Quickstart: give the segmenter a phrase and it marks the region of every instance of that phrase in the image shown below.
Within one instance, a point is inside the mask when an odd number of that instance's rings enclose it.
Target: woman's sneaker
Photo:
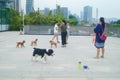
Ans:
[[[57,41],[57,43],[60,43],[60,41]]]
[[[101,56],[101,58],[104,58],[104,56]]]

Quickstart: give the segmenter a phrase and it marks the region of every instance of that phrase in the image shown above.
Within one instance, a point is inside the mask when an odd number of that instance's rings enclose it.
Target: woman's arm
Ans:
[[[96,28],[94,28],[94,33],[99,33],[99,28],[100,24],[97,24]]]

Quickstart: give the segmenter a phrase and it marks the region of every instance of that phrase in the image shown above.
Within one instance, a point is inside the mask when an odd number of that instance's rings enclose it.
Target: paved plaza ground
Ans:
[[[49,49],[50,47],[49,40],[51,40],[53,36],[54,35],[19,35],[19,32],[0,32],[0,80],[120,80],[120,38],[114,37],[108,37],[105,47],[105,57],[106,58],[102,59],[103,58],[97,59],[92,58],[96,56],[96,49],[92,43],[92,37],[90,36],[70,36],[69,39],[69,43],[66,48],[62,48],[60,43],[57,48],[53,47],[54,52],[55,56],[53,57],[48,57],[48,60],[46,64],[42,63],[41,61],[35,62],[31,61],[33,49],[30,45],[31,40],[33,40],[36,38],[38,38],[38,43],[37,47],[40,48],[44,48]],[[16,48],[16,42],[21,41],[24,40],[26,41],[25,46],[25,48]],[[82,62],[82,66],[86,65],[90,68],[86,70],[83,69],[81,70],[78,69],[78,62],[80,61]],[[60,35],[59,38],[60,40]]]

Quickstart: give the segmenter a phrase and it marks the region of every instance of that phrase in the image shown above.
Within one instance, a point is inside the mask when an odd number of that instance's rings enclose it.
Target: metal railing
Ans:
[[[54,26],[40,26],[36,25],[38,26],[32,25],[28,25],[24,26],[24,34],[31,35],[49,35],[53,34],[53,30]],[[94,31],[94,27],[92,27],[88,26],[90,27],[86,26],[81,27],[77,26],[72,26],[71,29],[71,35],[80,36],[89,36],[93,33],[94,33],[93,29]],[[107,27],[106,31],[108,36],[111,36],[120,37],[120,28],[118,27]]]

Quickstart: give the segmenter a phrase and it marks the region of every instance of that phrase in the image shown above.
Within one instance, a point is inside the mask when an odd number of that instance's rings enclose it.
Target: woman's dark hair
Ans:
[[[64,20],[61,21],[64,22],[65,25],[67,25],[67,22]]]
[[[100,17],[100,22],[102,22],[102,26],[106,27],[105,26],[105,24],[104,17]]]

